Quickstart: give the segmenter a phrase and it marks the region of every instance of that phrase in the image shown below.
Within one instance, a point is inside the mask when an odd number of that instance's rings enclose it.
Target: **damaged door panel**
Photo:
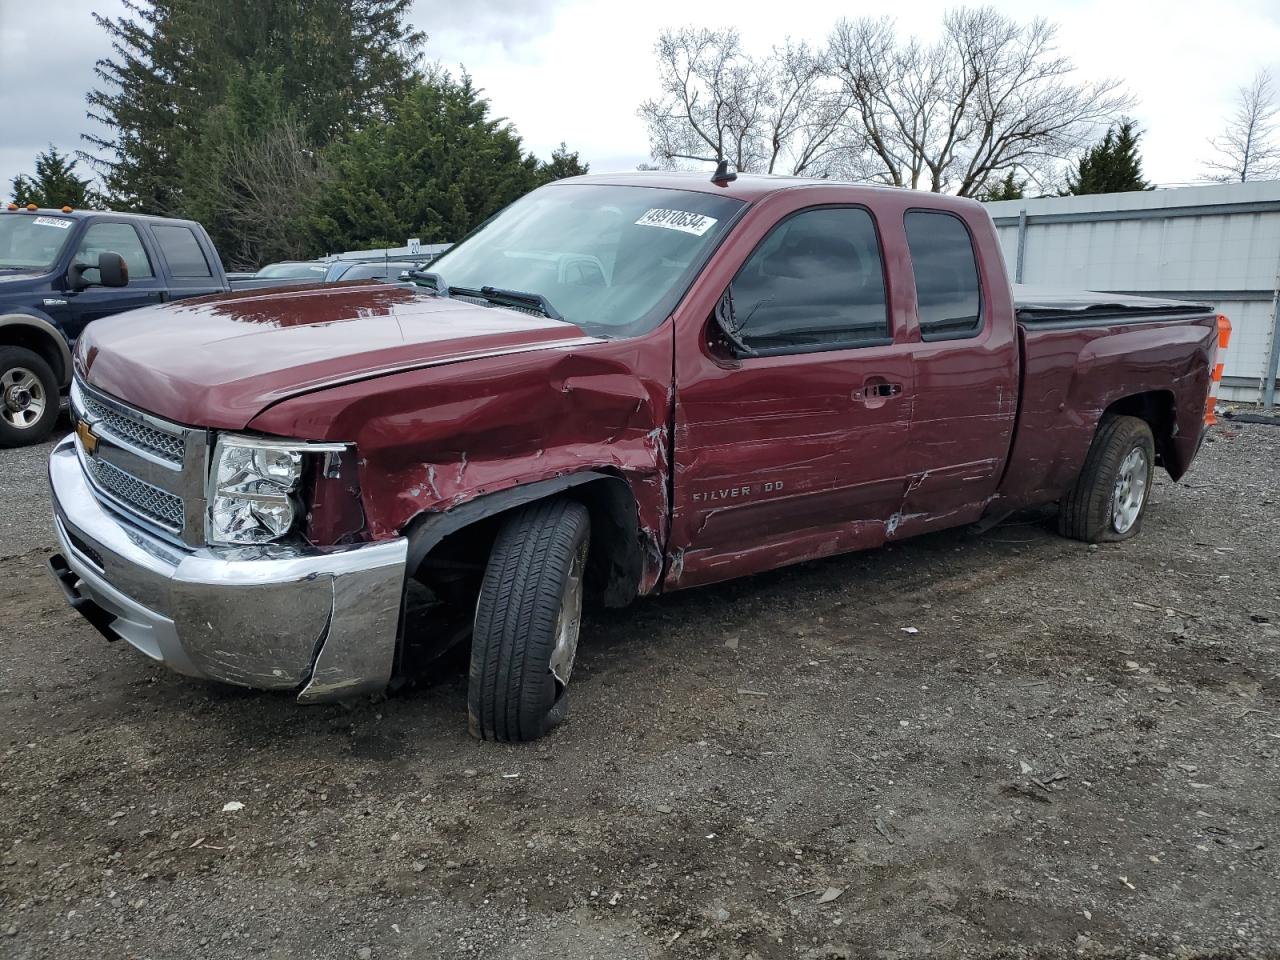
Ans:
[[[917,208],[907,210],[894,227],[900,229],[910,256],[915,300],[912,339],[917,384],[907,456],[908,487],[902,508],[890,534],[896,539],[979,520],[995,493],[1009,449],[1016,416],[1020,359],[1014,327],[1001,321],[1001,308],[1008,285],[999,251],[990,235],[971,230],[962,218],[949,212]]]
[[[903,330],[892,325],[877,223],[866,207],[816,203],[799,194],[794,209],[778,209],[727,287],[735,312],[735,341],[718,339],[713,327],[694,349],[679,351],[674,495],[683,512],[673,545],[680,553],[667,579],[669,587],[693,586],[834,552],[879,546],[902,503],[914,391],[913,361]]]

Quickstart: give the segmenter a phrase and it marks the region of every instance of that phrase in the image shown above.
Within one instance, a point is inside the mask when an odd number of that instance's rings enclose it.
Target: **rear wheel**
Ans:
[[[52,432],[60,411],[60,399],[56,377],[48,363],[36,353],[25,348],[13,346],[2,346],[0,350],[0,447],[18,447],[38,442],[46,438]]]
[[[1155,455],[1153,435],[1146,421],[1130,416],[1109,416],[1100,424],[1075,487],[1059,504],[1058,527],[1062,535],[1089,542],[1112,542],[1128,539],[1140,531],[1154,473]]]
[[[512,742],[535,740],[557,726],[568,712],[567,687],[576,657],[583,602],[583,588],[590,531],[589,513],[583,505],[566,499],[554,499],[530,505],[512,514],[501,526],[489,557],[477,603],[468,688],[469,730],[480,739]]]

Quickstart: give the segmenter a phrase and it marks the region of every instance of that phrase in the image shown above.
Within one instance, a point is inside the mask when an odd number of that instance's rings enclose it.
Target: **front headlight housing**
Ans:
[[[218,437],[215,447],[208,492],[207,539],[210,544],[229,545],[263,544],[279,540],[294,530],[301,513],[299,495],[304,475],[314,457],[341,453],[347,447],[342,444],[312,444],[228,434]]]

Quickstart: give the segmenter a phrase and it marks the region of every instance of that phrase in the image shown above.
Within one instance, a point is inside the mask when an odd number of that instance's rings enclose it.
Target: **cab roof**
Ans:
[[[109,216],[112,220],[134,222],[180,224],[190,226],[196,223],[192,220],[154,215],[112,211],[108,210],[74,209],[66,213],[60,208],[39,208],[31,211],[22,205],[15,210],[9,210],[6,205],[0,205],[0,214],[36,216],[51,216],[66,219],[83,220]]]
[[[907,188],[820,178],[741,173],[733,180],[724,183],[712,182],[710,171],[632,171],[612,174],[591,174],[562,180],[557,183],[632,186],[700,192],[720,195],[750,203],[779,192],[818,187],[846,187],[853,199],[902,190]],[[926,193],[929,205],[955,209],[972,205],[977,202],[945,194]]]

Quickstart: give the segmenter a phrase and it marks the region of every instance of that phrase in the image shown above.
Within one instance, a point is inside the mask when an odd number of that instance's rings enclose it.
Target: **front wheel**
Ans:
[[[564,498],[535,503],[513,513],[502,525],[489,556],[477,604],[469,675],[468,708],[470,731],[480,739],[510,742],[536,740],[559,724],[568,712],[567,687],[575,660],[583,603],[583,588],[590,532],[589,514],[584,505]]]
[[[13,346],[1,346],[0,351],[0,448],[24,446],[44,440],[52,431],[60,413],[60,399],[56,378],[48,363],[38,354],[25,348]]]
[[[1155,458],[1154,441],[1151,429],[1145,421],[1131,416],[1109,416],[1102,421],[1087,454],[1084,466],[1074,488],[1059,504],[1058,527],[1062,535],[1092,543],[1121,541],[1134,536],[1139,532],[1153,479]]]

